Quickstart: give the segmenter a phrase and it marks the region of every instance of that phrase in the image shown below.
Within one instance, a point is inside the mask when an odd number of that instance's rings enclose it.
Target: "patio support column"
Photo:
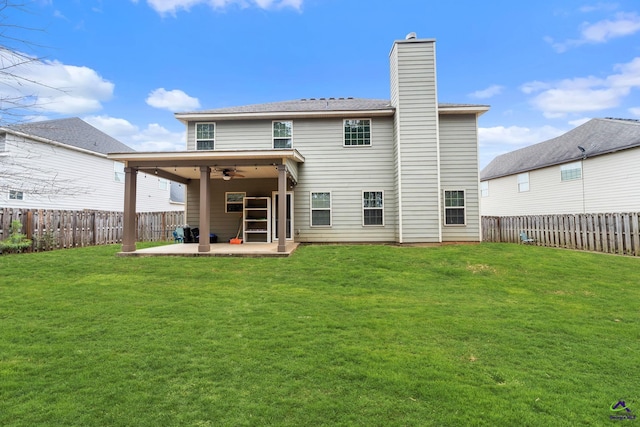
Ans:
[[[286,252],[286,201],[287,197],[286,190],[287,179],[286,176],[286,165],[277,165],[278,173],[278,207],[277,205],[278,213],[278,241],[277,252]]]
[[[126,167],[124,168],[125,176],[124,201],[123,226],[122,252],[136,252],[136,200],[137,178],[137,172],[136,168]]]
[[[210,190],[211,182],[210,175],[211,169],[207,166],[200,166],[200,196],[199,227],[200,231],[198,252],[210,252],[210,242],[209,238],[210,230]]]

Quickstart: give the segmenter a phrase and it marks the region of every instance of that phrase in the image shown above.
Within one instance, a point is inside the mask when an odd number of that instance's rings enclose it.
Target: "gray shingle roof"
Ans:
[[[383,110],[392,108],[389,100],[358,98],[311,98],[304,99],[249,105],[214,109],[180,113],[181,114],[223,114],[246,113],[290,112],[333,111]]]
[[[231,114],[254,113],[320,112],[327,111],[360,111],[393,110],[391,102],[387,99],[352,98],[314,98],[293,100],[259,104],[254,104],[241,106],[177,113],[177,115],[202,114]],[[468,104],[439,103],[439,107],[449,108],[464,107],[488,107],[484,105]]]
[[[133,152],[135,150],[97,129],[79,118],[72,118],[44,121],[8,126],[7,129],[43,138],[71,146],[103,154],[115,152]]]
[[[640,121],[632,120],[604,118],[606,119],[593,119],[558,137],[514,151],[498,156],[483,169],[480,175],[481,181],[533,170],[577,160],[582,158],[582,153],[578,146],[584,147],[586,157],[592,157],[621,150],[640,146]]]

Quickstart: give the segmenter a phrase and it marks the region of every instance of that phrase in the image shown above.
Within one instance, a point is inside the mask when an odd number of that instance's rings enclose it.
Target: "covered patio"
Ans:
[[[137,172],[141,171],[189,186],[195,182],[199,183],[199,196],[195,202],[198,206],[198,227],[201,231],[199,241],[195,244],[169,245],[174,247],[174,255],[188,255],[196,248],[198,254],[213,256],[218,253],[236,253],[240,248],[223,248],[224,244],[210,243],[209,234],[213,232],[211,228],[211,195],[213,186],[230,180],[238,168],[244,169],[240,179],[247,182],[247,188],[251,188],[251,183],[267,179],[277,179],[277,194],[286,194],[288,188],[292,188],[297,184],[299,164],[304,162],[304,158],[296,149],[266,150],[212,150],[169,152],[142,152],[110,153],[107,158],[124,163],[125,167],[124,212],[122,254],[138,253],[136,246],[136,206]],[[275,242],[250,244],[264,249],[254,250],[266,255],[275,243],[275,253],[285,254],[289,252],[293,242],[287,239],[286,233],[280,232]],[[286,197],[279,197],[276,208],[277,228],[286,231],[287,211]],[[162,250],[154,247],[154,250],[144,249],[146,254],[162,254]],[[193,216],[194,212],[189,211],[189,200],[187,200],[187,213]],[[226,245],[230,246],[244,246],[249,244],[238,245]],[[252,252],[243,248],[242,251]]]

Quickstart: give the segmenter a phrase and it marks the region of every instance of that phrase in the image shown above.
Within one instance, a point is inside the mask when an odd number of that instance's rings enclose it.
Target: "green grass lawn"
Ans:
[[[302,246],[289,258],[119,258],[117,245],[0,257],[0,426],[429,426],[497,425],[516,426],[634,425],[640,421],[611,421],[611,404],[624,399],[634,415],[640,415],[640,329],[638,303],[640,299],[640,259],[519,245],[486,244],[438,247],[352,246]]]

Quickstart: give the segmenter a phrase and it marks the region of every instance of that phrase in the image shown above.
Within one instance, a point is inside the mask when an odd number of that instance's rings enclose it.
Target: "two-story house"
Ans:
[[[640,121],[608,118],[591,120],[555,138],[498,156],[481,171],[481,210],[483,216],[509,216],[594,213],[640,212],[640,173],[637,168],[640,163]]]
[[[124,164],[107,158],[107,154],[114,151],[133,152],[131,148],[97,129],[79,118],[70,118],[19,124],[0,128],[0,207],[37,209],[122,211],[124,192]],[[164,178],[143,173],[138,180],[137,211],[142,212],[175,211],[184,209],[184,189]],[[171,192],[172,184],[175,191]]]
[[[483,105],[438,103],[435,58],[435,39],[417,39],[412,32],[406,39],[394,42],[390,55],[391,96],[389,100],[351,98],[316,98],[180,113],[175,116],[186,125],[187,133],[186,152],[113,153],[108,157],[125,163],[126,185],[123,253],[135,251],[134,218],[136,171],[150,171],[187,185],[186,215],[188,223],[200,230],[199,252],[211,250],[206,229],[224,241],[240,233],[246,243],[278,241],[278,251],[284,251],[288,239],[298,242],[382,242],[411,243],[480,240],[477,118],[489,109]]]

